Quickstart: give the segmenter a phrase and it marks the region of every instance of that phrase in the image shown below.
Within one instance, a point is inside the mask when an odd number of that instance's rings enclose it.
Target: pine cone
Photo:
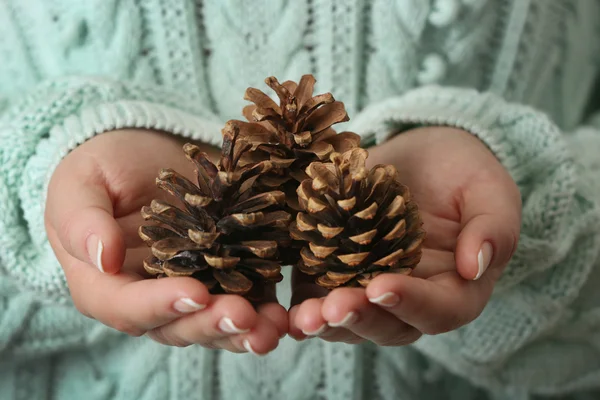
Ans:
[[[344,152],[360,145],[360,136],[351,132],[336,133],[332,125],[349,120],[343,103],[334,99],[330,92],[312,97],[315,79],[312,75],[303,75],[298,84],[288,80],[281,85],[275,77],[270,77],[265,80],[266,84],[275,91],[279,99],[279,105],[263,92],[255,88],[247,88],[244,98],[254,103],[244,108],[243,113],[249,122],[233,120],[228,123],[240,128],[240,136],[252,144],[252,151],[247,153],[242,162],[255,162],[268,159],[285,165],[285,170],[278,170],[260,179],[259,183],[272,187],[278,187],[293,180],[282,188],[287,191],[293,208],[297,208],[295,201],[295,191],[302,180],[306,179],[305,169],[312,161],[327,160],[333,152]]]
[[[327,161],[332,153],[337,152],[342,153],[360,145],[360,136],[351,132],[336,133],[332,125],[349,120],[343,103],[335,100],[330,92],[312,97],[316,80],[312,75],[304,75],[298,83],[287,81],[281,85],[275,77],[266,78],[265,82],[279,97],[279,105],[266,94],[255,88],[247,88],[244,98],[254,103],[245,107],[242,113],[249,122],[234,120],[228,122],[225,129],[239,129],[240,137],[252,144],[251,150],[244,155],[240,161],[241,165],[269,160],[279,166],[258,179],[257,186],[265,190],[282,190],[286,195],[286,205],[293,218],[301,209],[298,203],[296,191],[301,181],[308,178],[305,171],[310,163],[316,161]],[[283,264],[296,264],[299,259],[299,245],[295,242],[280,256]]]
[[[285,196],[282,191],[257,192],[253,184],[261,176],[274,168],[273,162],[266,161],[244,166],[238,166],[239,158],[252,147],[250,143],[238,138],[238,130],[224,130],[222,155],[217,168],[196,145],[186,144],[184,150],[186,157],[196,165],[197,185],[171,169],[161,170],[156,184],[182,202],[182,208],[157,200],[152,201],[151,205],[142,209],[143,219],[157,221],[160,225],[140,226],[139,235],[151,248],[152,255],[143,263],[147,272],[158,277],[169,276],[192,276],[200,280],[214,293],[229,293],[243,295],[249,298],[258,298],[267,283],[279,282],[282,278],[280,264],[277,260],[279,246],[291,242],[287,230],[291,216],[284,210]]]
[[[389,165],[378,165],[368,172],[364,166],[368,153],[365,149],[355,148],[343,154],[332,153],[330,163],[314,162],[305,170],[310,178],[303,181],[297,191],[300,205],[307,212],[300,212],[290,226],[290,234],[293,239],[305,241],[298,267],[304,273],[315,276],[318,285],[331,289],[341,286],[365,286],[376,276],[383,273],[394,273],[409,274],[421,259],[421,245],[425,237],[416,203],[411,200],[408,188],[398,182],[396,169]]]

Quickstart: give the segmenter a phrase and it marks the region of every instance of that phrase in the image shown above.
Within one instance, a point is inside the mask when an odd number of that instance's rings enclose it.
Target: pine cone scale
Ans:
[[[194,242],[206,248],[210,248],[213,244],[220,234],[219,233],[199,231],[200,230],[194,230],[190,229],[188,232],[188,237]]]
[[[226,244],[223,246],[232,252],[249,252],[262,259],[267,259],[275,256],[278,248],[278,244],[276,241],[266,240],[262,240],[258,241],[242,241],[237,244]]]
[[[309,131],[314,134],[322,131],[337,123],[345,122],[349,120],[349,118],[345,110],[344,103],[337,101],[330,103],[324,104],[320,107],[314,109],[308,116],[301,126],[299,130],[304,131]]]
[[[255,103],[257,107],[267,109],[272,109],[281,114],[281,109],[271,98],[261,91],[257,89],[253,88],[248,88],[245,93],[244,99]]]
[[[182,221],[182,226],[179,225],[179,219],[177,219],[174,213],[164,212],[162,213],[156,212],[150,207],[142,207],[142,217],[146,220],[153,220],[167,226],[168,230],[176,232],[180,236],[186,236],[186,231],[194,227],[194,226],[186,223],[186,221]]]
[[[253,286],[253,282],[247,277],[243,274],[237,271],[227,271],[213,270],[212,275],[218,282],[225,292],[232,294],[242,295],[246,294],[251,290]]]
[[[168,260],[174,257],[178,253],[184,251],[196,251],[205,249],[205,247],[194,242],[187,238],[175,237],[168,237],[154,242],[151,247],[153,255],[160,260]]]
[[[151,243],[159,240],[163,238],[172,237],[184,237],[173,230],[158,226],[139,226],[138,233],[141,239],[146,243]]]
[[[222,256],[215,256],[208,254],[203,254],[205,260],[207,264],[214,268],[218,270],[226,269],[228,270],[233,268],[239,263],[241,259],[240,257]]]
[[[318,108],[325,105],[334,103],[335,99],[331,93],[325,93],[323,94],[317,95],[307,100],[304,107],[301,110],[302,115],[305,117],[312,114]],[[300,123],[304,122],[300,119]]]
[[[249,198],[249,199],[242,201],[227,209],[227,213],[250,213],[260,211],[274,205],[282,205],[285,201],[285,193],[278,191],[273,191],[260,194]]]
[[[311,98],[314,90],[314,86],[316,82],[314,76],[310,75],[305,75],[301,77],[301,78],[297,86],[293,91],[293,94],[296,99],[298,109],[301,111],[305,105]]]

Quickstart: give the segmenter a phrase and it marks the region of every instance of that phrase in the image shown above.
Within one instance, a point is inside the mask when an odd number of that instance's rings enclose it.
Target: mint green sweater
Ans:
[[[600,386],[600,125],[598,96],[594,102],[594,82],[600,75],[600,3],[595,0],[290,0],[0,0],[0,399],[5,400],[70,399],[148,400],[153,399],[408,399],[495,399],[518,400],[553,394],[592,399]],[[385,141],[391,131],[412,123],[455,126],[473,133],[489,146],[520,186],[524,203],[521,243],[481,318],[454,332],[420,339],[415,345],[399,348],[336,344],[314,339],[298,343],[286,337],[276,351],[263,358],[191,347],[180,349],[163,346],[144,338],[129,338],[82,316],[73,308],[63,274],[44,235],[43,212],[48,180],[61,158],[87,139],[113,129],[131,127],[158,129],[219,145],[223,121],[240,115],[246,86],[262,87],[265,76],[296,80],[306,72],[317,76],[317,92],[331,91],[346,104],[352,120],[344,127]],[[285,305],[289,288],[281,292]]]

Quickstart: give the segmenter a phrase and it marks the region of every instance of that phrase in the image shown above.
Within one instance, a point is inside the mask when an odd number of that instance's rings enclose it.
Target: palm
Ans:
[[[461,202],[463,190],[468,187],[470,182],[474,182],[482,171],[473,160],[461,151],[459,143],[456,149],[450,149],[444,139],[448,138],[448,133],[438,136],[433,133],[428,137],[417,138],[420,132],[410,133],[393,139],[391,143],[372,149],[369,164],[392,164],[398,169],[400,181],[409,187],[411,194],[418,205],[424,222],[424,228],[427,233],[422,261],[415,271],[414,276],[426,278],[448,271],[455,271],[454,251],[461,228]]]
[[[100,182],[110,199],[112,206],[112,214],[122,231],[126,249],[126,256],[122,271],[137,273],[143,273],[142,261],[148,254],[148,249],[139,237],[138,228],[143,222],[140,211],[143,206],[148,204],[154,199],[173,201],[165,192],[157,188],[155,180],[159,170],[166,167],[172,168],[191,179],[194,173],[192,166],[183,155],[181,147],[182,143],[173,137],[156,132],[140,131],[129,131],[125,132],[114,132],[101,135],[81,145],[73,153],[76,164],[64,168],[76,168],[86,174],[92,183]]]

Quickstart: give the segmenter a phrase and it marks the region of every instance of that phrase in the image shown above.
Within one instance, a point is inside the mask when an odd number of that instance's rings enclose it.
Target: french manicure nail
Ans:
[[[254,355],[259,356],[260,356],[252,347],[248,339],[244,339],[242,343],[243,346],[245,350]]]
[[[105,272],[102,261],[102,256],[104,248],[103,242],[95,234],[91,234],[86,241],[86,245],[88,253],[90,260],[101,272]]]
[[[358,321],[358,315],[354,312],[349,312],[341,321],[337,322],[330,322],[327,324],[331,327],[348,327]]]
[[[492,258],[493,253],[493,249],[492,245],[488,242],[484,242],[478,254],[478,272],[474,280],[478,280],[483,274],[489,266]]]
[[[207,307],[206,305],[197,303],[189,298],[181,298],[175,302],[173,306],[178,312],[185,313],[189,313],[201,310]]]
[[[371,298],[368,300],[372,303],[385,307],[392,307],[396,305],[400,302],[399,296],[391,292],[387,292],[382,295],[375,298]]]
[[[328,325],[326,324],[322,324],[317,330],[313,331],[308,331],[302,330],[303,334],[307,336],[318,336],[322,334],[328,329]]]
[[[226,333],[234,334],[238,334],[245,333],[249,332],[249,329],[241,329],[236,326],[231,319],[227,317],[223,317],[219,322],[218,326],[220,330]]]

